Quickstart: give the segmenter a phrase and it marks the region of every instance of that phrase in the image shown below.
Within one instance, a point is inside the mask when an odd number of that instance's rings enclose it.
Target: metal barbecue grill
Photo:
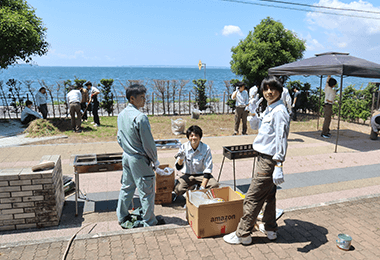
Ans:
[[[220,178],[224,163],[226,157],[231,160],[233,160],[233,169],[234,187],[234,191],[236,191],[236,187],[235,166],[235,160],[238,159],[250,158],[254,157],[252,173],[252,179],[253,177],[255,165],[257,155],[258,157],[258,152],[253,149],[252,144],[245,144],[243,145],[227,146],[223,146],[223,155],[224,155],[221,166],[218,178],[218,183]]]
[[[80,174],[85,174],[89,173],[100,172],[117,171],[122,170],[122,152],[118,153],[94,154],[73,155],[71,161],[74,168],[75,180],[75,203],[76,211],[75,216],[78,216],[78,198],[87,200],[87,197],[80,191],[79,184],[79,178]],[[157,149],[172,149],[179,148],[181,144],[178,139],[167,139],[163,140],[155,140],[156,145]],[[79,197],[80,193],[84,196]]]

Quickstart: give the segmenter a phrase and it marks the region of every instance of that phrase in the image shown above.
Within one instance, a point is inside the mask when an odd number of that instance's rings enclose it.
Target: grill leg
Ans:
[[[79,183],[79,176],[77,172],[75,170],[75,205],[76,211],[75,215],[77,218],[78,214],[78,199]]]
[[[236,185],[235,170],[235,159],[233,159],[233,170],[234,184],[234,191],[236,191]]]
[[[224,163],[225,157],[224,155],[222,162],[219,174],[217,182],[218,181],[219,182],[222,170]]]

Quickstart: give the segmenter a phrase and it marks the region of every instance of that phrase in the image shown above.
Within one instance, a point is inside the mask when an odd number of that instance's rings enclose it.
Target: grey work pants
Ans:
[[[81,125],[81,114],[80,109],[81,111],[81,106],[79,102],[75,102],[77,103],[70,103],[70,108],[71,124],[73,130],[77,131],[80,129]],[[76,119],[75,117],[76,114]]]
[[[265,226],[265,230],[270,231],[277,231],[276,214],[276,186],[273,182],[272,176],[276,162],[269,156],[260,154],[258,157],[257,168],[256,166],[254,177],[246,194],[243,204],[243,217],[241,218],[236,231],[236,235],[239,237],[244,237],[249,236],[256,222],[257,217],[265,202],[266,202],[263,218],[262,220]]]
[[[235,112],[235,127],[234,132],[237,134],[239,131],[240,120],[242,120],[242,134],[246,134],[247,132],[247,121],[248,111],[245,110],[245,106],[243,107],[236,107]]]
[[[174,188],[174,190],[177,195],[181,195],[185,193],[190,187],[196,184],[201,185],[201,184],[203,180],[204,176],[203,174],[197,175],[184,174],[184,175],[179,178],[178,182]],[[206,187],[208,189],[214,188],[218,188],[219,184],[214,177],[210,178]]]
[[[324,120],[322,132],[322,135],[326,135],[329,134],[330,130],[329,126],[330,126],[332,114],[332,104],[327,104],[327,102],[324,106]]]

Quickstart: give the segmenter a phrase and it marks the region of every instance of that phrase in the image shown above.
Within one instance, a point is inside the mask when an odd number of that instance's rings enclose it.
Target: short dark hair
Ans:
[[[45,87],[41,87],[39,90],[40,93],[41,91],[41,90],[45,89],[46,91],[46,88]]]
[[[337,83],[337,82],[334,78],[330,78],[328,82],[328,84],[330,87],[334,87]]]
[[[240,81],[236,83],[235,82],[235,86],[241,88],[239,87],[245,86],[245,83],[244,82],[240,82]]]
[[[31,102],[33,101],[28,100],[25,102],[26,107],[27,106],[34,104]]]
[[[137,96],[141,94],[145,94],[147,91],[146,87],[144,85],[138,84],[134,84],[127,87],[126,92],[126,97],[130,102],[130,97],[132,96],[136,98]]]
[[[89,86],[88,85],[92,86],[92,83],[89,81],[85,83],[85,86]]]
[[[296,90],[294,89],[299,90],[300,90],[300,88],[296,86],[294,86],[293,85],[292,90]]]
[[[280,97],[283,91],[283,86],[281,82],[277,77],[272,76],[264,78],[264,79],[261,84],[260,88],[260,92],[263,93],[264,89],[268,86],[273,87],[278,91],[280,92]]]
[[[193,125],[191,126],[187,129],[186,134],[186,135],[188,139],[192,132],[193,133],[197,135],[201,138],[202,138],[203,134],[203,133],[202,129],[198,126],[197,125]]]

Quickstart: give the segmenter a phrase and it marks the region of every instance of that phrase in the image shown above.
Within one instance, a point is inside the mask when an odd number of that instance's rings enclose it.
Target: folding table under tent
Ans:
[[[338,75],[341,77],[339,102],[338,119],[337,135],[336,139],[335,152],[337,152],[338,139],[339,135],[341,106],[342,96],[343,76],[351,76],[367,78],[380,78],[380,64],[379,64],[349,55],[348,53],[329,52],[327,53],[317,54],[313,57],[271,68],[267,71],[269,75],[281,76],[304,75],[304,76],[315,75],[320,76],[320,97],[321,99],[322,79],[323,75]]]

